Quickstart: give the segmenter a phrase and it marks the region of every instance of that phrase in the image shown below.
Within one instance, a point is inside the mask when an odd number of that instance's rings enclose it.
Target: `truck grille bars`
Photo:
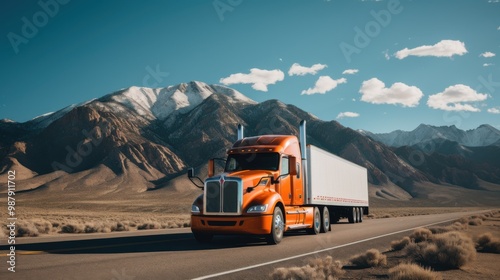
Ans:
[[[204,214],[221,215],[240,215],[242,206],[242,181],[238,178],[219,176],[221,177],[208,179],[205,184],[205,190],[204,194],[205,198]]]

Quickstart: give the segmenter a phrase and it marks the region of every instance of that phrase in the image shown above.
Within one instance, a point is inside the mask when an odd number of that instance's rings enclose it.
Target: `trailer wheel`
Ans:
[[[320,232],[323,233],[329,232],[331,228],[330,225],[330,217],[329,210],[327,206],[324,206],[323,209],[321,218],[322,218],[321,228]]]
[[[358,219],[359,223],[361,223],[363,222],[363,209],[361,206],[359,209],[359,221]]]
[[[267,243],[271,245],[280,243],[283,238],[284,232],[284,221],[283,214],[281,208],[277,207],[275,207],[273,215],[273,218],[271,226],[271,232],[267,237]]]
[[[196,240],[200,243],[206,243],[210,242],[213,238],[213,234],[202,233],[198,232],[193,232],[193,234]]]
[[[348,215],[348,219],[349,223],[353,223],[357,222],[357,216],[356,212],[357,212],[355,207],[353,207],[348,210],[349,211],[351,212]]]
[[[321,228],[322,221],[321,220],[321,214],[318,208],[319,207],[314,207],[313,214],[313,224],[312,228],[307,229],[307,232],[310,234],[317,234],[320,232]]]

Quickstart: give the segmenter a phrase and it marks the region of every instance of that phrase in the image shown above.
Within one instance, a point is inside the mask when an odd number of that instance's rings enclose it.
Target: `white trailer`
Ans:
[[[307,145],[305,161],[307,170],[305,179],[306,185],[305,201],[307,205],[327,206],[329,210],[331,222],[336,222],[342,218],[348,218],[350,223],[362,222],[362,218],[363,214],[368,214],[369,204],[368,196],[367,169],[312,145]]]

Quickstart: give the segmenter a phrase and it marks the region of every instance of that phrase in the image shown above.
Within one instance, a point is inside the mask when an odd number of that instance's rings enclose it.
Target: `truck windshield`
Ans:
[[[280,157],[278,153],[250,153],[248,154],[233,154],[229,155],[227,161],[226,160],[225,172],[231,172],[245,170],[270,170],[274,171],[278,170],[279,166],[279,159]]]

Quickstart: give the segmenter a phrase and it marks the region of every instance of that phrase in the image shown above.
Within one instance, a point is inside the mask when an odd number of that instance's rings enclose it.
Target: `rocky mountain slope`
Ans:
[[[369,170],[370,196],[375,197],[404,200],[423,195],[419,188],[423,184],[449,184],[483,191],[485,183],[489,186],[500,186],[499,169],[500,150],[494,148],[470,147],[461,153],[462,146],[454,146],[444,142],[437,146],[435,153],[425,153],[417,146],[406,146],[398,149],[389,147],[364,134],[343,126],[335,121],[322,121],[297,107],[274,100],[258,103],[230,88],[198,82],[191,82],[160,89],[131,87],[85,103],[68,107],[52,114],[47,114],[26,123],[0,121],[0,182],[5,182],[7,169],[18,170],[19,191],[35,195],[63,192],[65,196],[83,197],[126,193],[132,195],[160,189],[170,185],[171,179],[183,175],[188,166],[204,167],[210,157],[225,157],[225,151],[236,140],[236,127],[239,122],[246,127],[245,135],[274,134],[298,134],[298,123],[303,119],[308,121],[308,142],[363,166]],[[417,160],[414,153],[421,153],[421,158]]]

